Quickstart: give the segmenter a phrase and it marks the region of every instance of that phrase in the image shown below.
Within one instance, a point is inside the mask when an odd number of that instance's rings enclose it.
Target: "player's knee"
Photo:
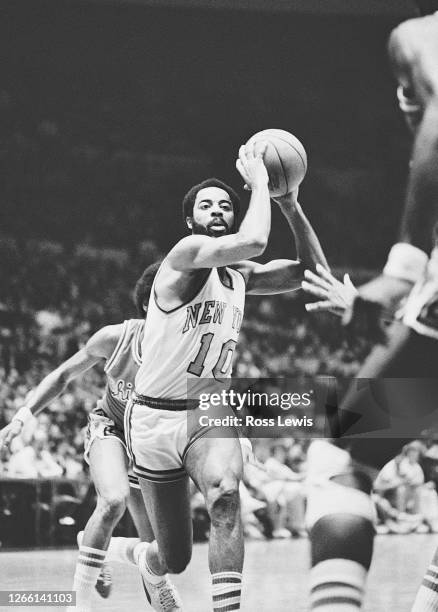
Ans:
[[[210,484],[207,491],[207,497],[206,502],[211,521],[215,525],[221,525],[229,527],[233,527],[239,515],[240,509],[239,482],[239,478],[234,474],[230,473],[213,480]]]
[[[324,516],[315,524],[310,533],[311,545],[312,566],[329,559],[338,558],[348,559],[356,562],[368,569],[371,563],[373,549],[374,531],[374,524],[365,518],[345,513]]]
[[[172,559],[166,560],[167,572],[174,574],[179,574],[184,572],[190,562],[191,558],[191,551],[179,551],[178,553],[172,555]]]
[[[311,510],[311,514],[309,527],[310,533],[312,561],[313,566],[325,560],[337,558],[348,559],[356,562],[368,569],[370,565],[372,556],[374,535],[374,509],[370,494],[371,483],[367,475],[359,473],[340,474],[330,480],[325,491],[316,494],[317,499],[309,499],[310,506],[316,502],[319,510]]]
[[[129,495],[129,488],[128,491],[120,490],[121,491],[108,492],[107,494],[98,496],[97,509],[103,519],[111,522],[118,521],[123,515],[126,509]]]

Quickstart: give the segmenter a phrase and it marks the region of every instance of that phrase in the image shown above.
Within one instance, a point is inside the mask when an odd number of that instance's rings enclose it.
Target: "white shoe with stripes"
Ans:
[[[138,559],[138,565],[142,578],[145,590],[152,607],[156,612],[183,612],[183,605],[177,589],[172,583],[167,575],[163,576],[161,581],[156,584],[151,583],[149,579],[150,577],[148,570],[146,568],[146,554],[147,548],[145,547],[140,553]]]

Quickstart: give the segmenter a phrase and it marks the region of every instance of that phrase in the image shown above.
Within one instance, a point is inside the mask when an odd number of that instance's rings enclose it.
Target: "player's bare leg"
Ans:
[[[152,605],[155,610],[162,611],[177,611],[182,610],[182,603],[176,590],[167,576],[167,572],[179,574],[184,571],[190,561],[192,553],[192,524],[190,502],[189,482],[187,476],[175,482],[165,483],[151,482],[139,477],[140,486],[144,502],[151,526],[156,539],[148,546],[140,545],[134,549],[134,556],[141,572],[147,593],[152,599]]]
[[[136,557],[136,549],[141,542],[149,543],[155,540],[150,522],[146,512],[142,494],[139,485],[133,487],[131,482],[130,495],[127,502],[127,507],[136,528],[139,537],[111,537],[106,558],[109,561],[116,561],[121,563],[125,563],[137,566]]]
[[[127,506],[141,541],[152,542],[154,538],[151,524],[147,515],[145,512],[145,507],[140,487],[134,489],[131,485],[130,494],[127,502]]]
[[[438,162],[438,74],[435,67],[438,56],[438,16],[429,16],[422,19],[411,20],[403,23],[392,32],[389,42],[389,55],[395,75],[399,83],[399,100],[401,108],[405,115],[407,123],[414,135],[414,140],[411,158],[410,172],[401,229],[401,241],[411,244],[429,253],[432,246],[431,230],[438,217],[437,195],[438,191],[438,178],[436,170]]]
[[[166,483],[155,483],[139,478],[145,506],[148,513],[155,538],[154,544],[148,548],[147,561],[150,568],[156,575],[162,575],[168,572],[177,574],[183,572],[191,559],[192,549],[192,527],[190,505],[189,484],[187,478],[174,482]]]
[[[425,574],[421,585],[417,593],[411,612],[435,612],[438,608],[437,585],[436,587],[438,576],[438,549],[435,553],[434,557]]]
[[[396,279],[391,273],[383,274],[369,283],[361,291],[361,295],[370,300],[383,302],[387,306],[403,296],[403,281],[408,280],[415,283],[419,279],[426,266],[427,258],[433,245],[432,229],[438,220],[438,174],[435,170],[438,166],[438,72],[436,68],[438,57],[438,14],[418,19],[413,19],[403,23],[392,31],[388,46],[389,56],[394,74],[398,82],[398,98],[408,126],[414,136],[406,198],[403,212],[397,256],[392,256],[392,262],[397,270]],[[423,14],[438,10],[438,3],[434,0],[422,0],[417,2]],[[417,262],[420,272],[415,274],[416,278],[407,278],[402,269],[409,268],[413,257]],[[408,285],[405,295],[410,290]]]
[[[309,494],[308,505],[312,563],[311,578],[313,607],[319,611],[332,611],[334,605],[343,603],[346,611],[357,611],[362,605],[366,575],[370,565],[374,532],[373,523],[373,507],[369,494],[371,487],[370,475],[375,475],[384,464],[396,455],[411,438],[398,437],[388,438],[374,438],[370,437],[337,440],[337,447],[319,440],[313,443],[308,454],[309,472],[314,471],[320,478],[326,468],[333,469],[322,486],[320,480]],[[418,334],[398,321],[389,328],[387,346],[377,346],[370,354],[359,373],[359,378],[370,380],[369,386],[359,388],[354,382],[341,404],[341,413],[363,415],[364,422],[377,405],[377,416],[382,415],[382,406],[389,415],[399,419],[408,418],[415,422],[416,417],[432,414],[436,408],[436,398],[438,394],[438,381],[435,377],[438,354],[438,342],[432,338]],[[427,596],[430,602],[435,595],[431,590]]]
[[[97,502],[96,507],[85,528],[79,550],[79,555],[75,572],[73,588],[76,592],[76,598],[77,612],[86,612],[92,609],[92,601],[95,585],[105,559],[106,552],[114,528],[124,513],[129,495],[129,482],[127,472],[127,466],[128,462],[123,445],[114,436],[104,439],[96,438],[91,445],[89,456],[91,476],[97,492]]]
[[[209,566],[212,577],[213,601],[213,612],[240,610],[241,587],[244,556],[244,543],[240,508],[239,485],[242,477],[243,467],[241,447],[238,438],[214,438],[215,433],[213,429],[210,434],[199,439],[190,447],[185,460],[185,466],[188,473],[197,485],[205,499],[211,523],[209,546]]]

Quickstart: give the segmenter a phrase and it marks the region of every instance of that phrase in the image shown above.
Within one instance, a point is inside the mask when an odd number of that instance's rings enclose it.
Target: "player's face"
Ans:
[[[199,191],[196,197],[193,209],[192,228],[193,233],[208,235],[214,237],[219,237],[230,233],[234,223],[234,215],[233,206],[230,197],[226,191],[217,187],[207,187]]]

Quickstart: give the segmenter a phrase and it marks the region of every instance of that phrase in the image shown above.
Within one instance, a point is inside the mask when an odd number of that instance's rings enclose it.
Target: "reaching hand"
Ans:
[[[253,143],[249,145],[242,145],[239,150],[239,157],[236,162],[236,167],[243,179],[247,188],[251,190],[259,186],[267,185],[269,180],[268,173],[263,160],[263,157],[267,147],[267,143]]]
[[[355,298],[358,294],[358,291],[352,283],[348,274],[344,275],[343,283],[339,281],[321,265],[318,263],[316,269],[318,273],[317,275],[307,269],[304,274],[306,279],[301,285],[306,292],[323,299],[317,302],[309,303],[305,305],[307,311],[311,312],[320,311],[329,311],[339,315],[352,306]]]
[[[0,431],[0,448],[9,446],[13,439],[21,433],[23,426],[23,422],[17,419],[13,419],[10,423],[1,430]]]

